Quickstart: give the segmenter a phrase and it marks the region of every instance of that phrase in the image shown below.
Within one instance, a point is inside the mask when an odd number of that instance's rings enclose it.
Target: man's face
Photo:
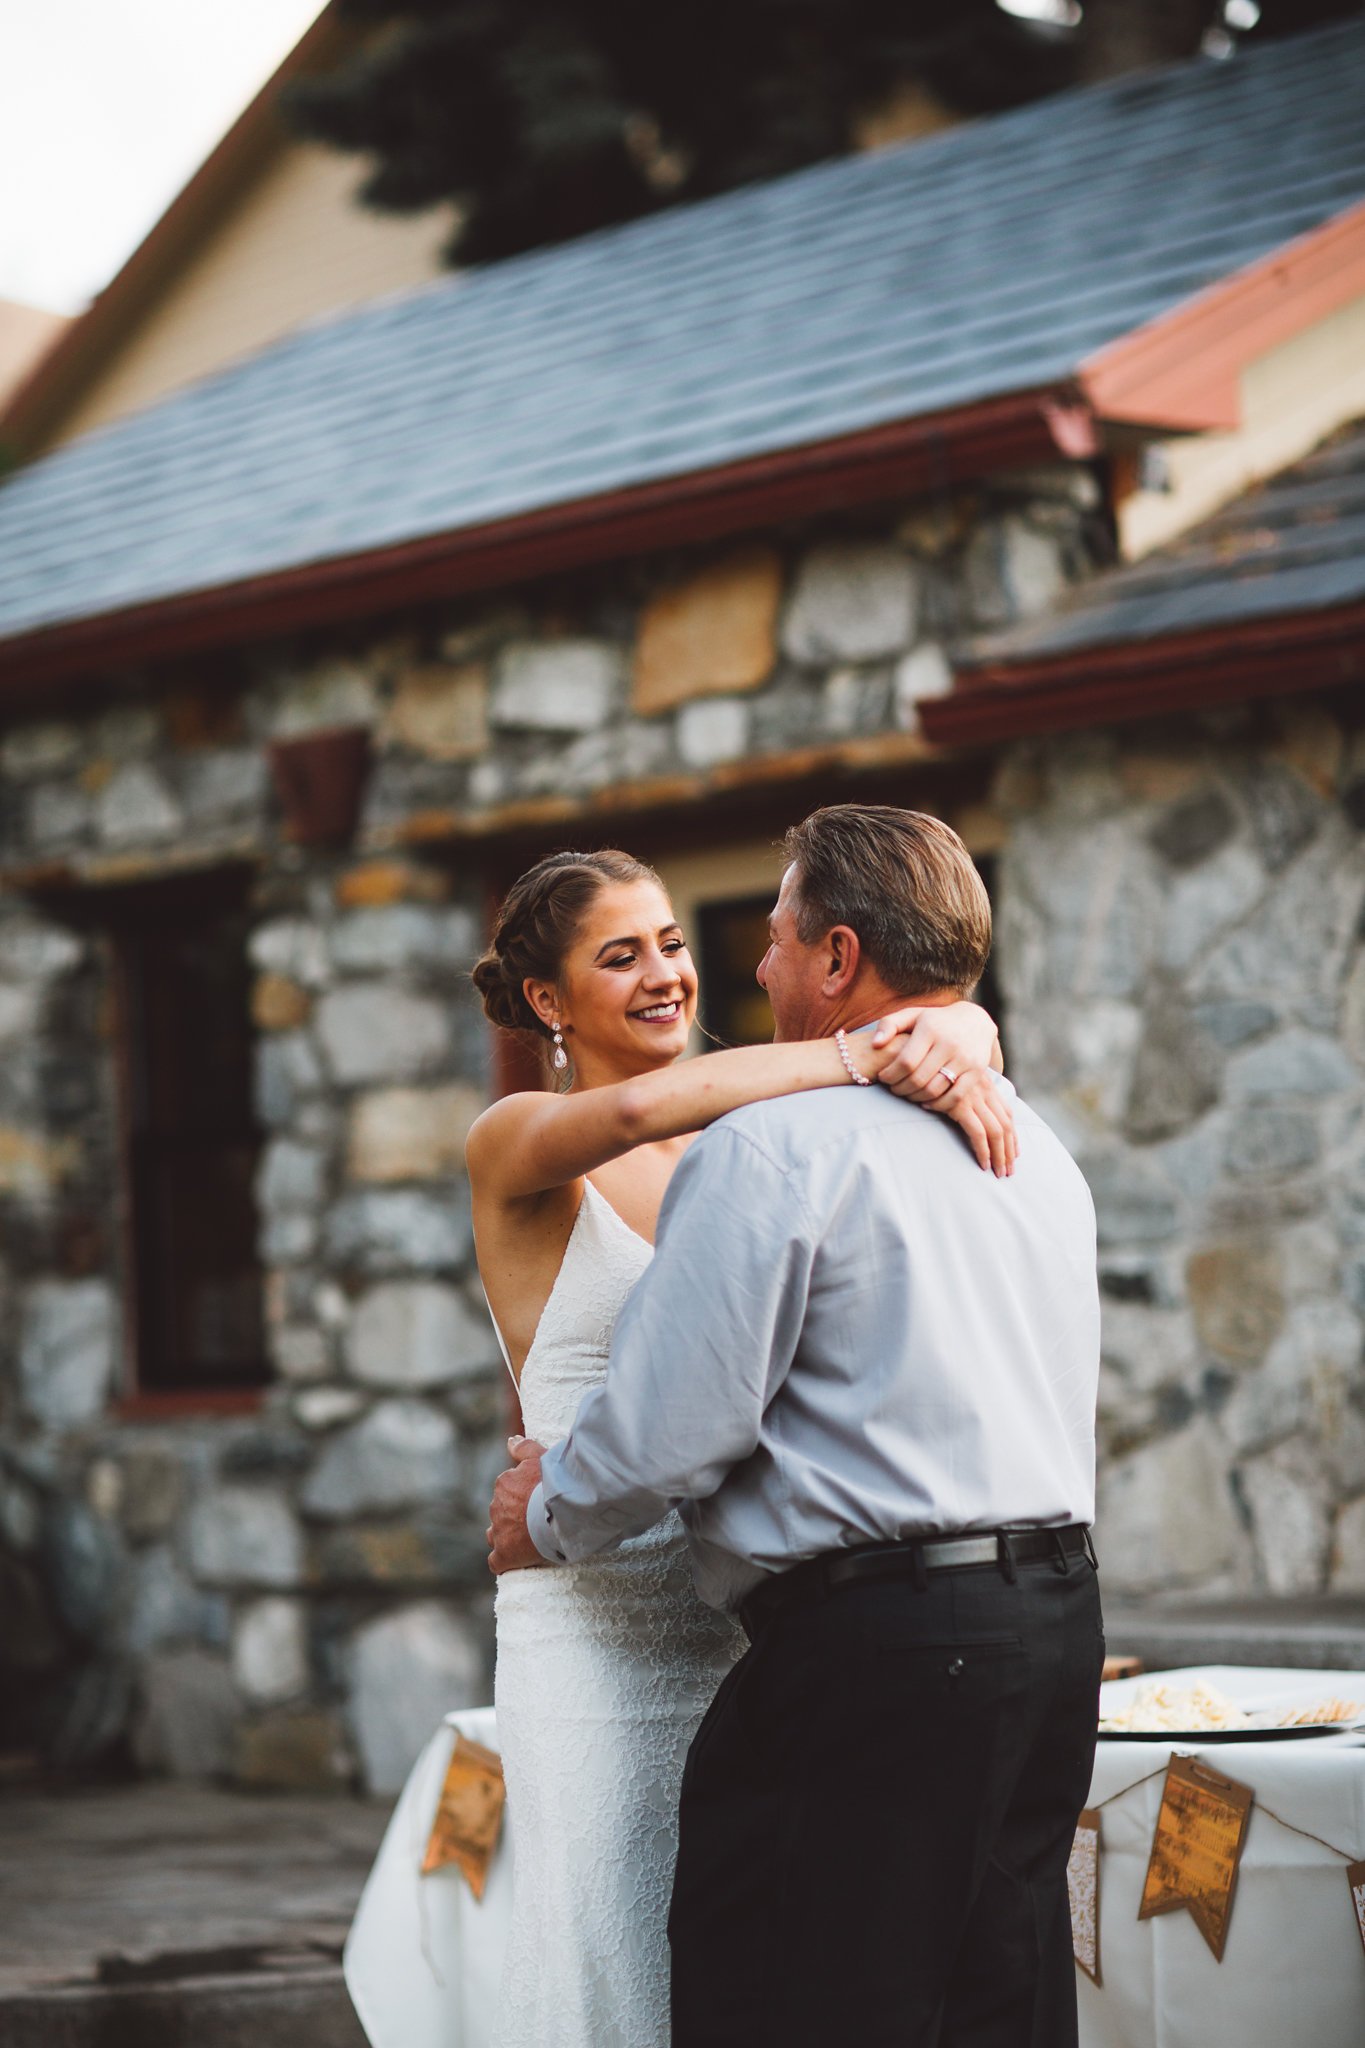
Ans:
[[[757,969],[757,980],[767,993],[774,1013],[776,1042],[791,1042],[823,1035],[824,1002],[823,989],[829,963],[827,950],[822,941],[808,947],[798,936],[796,908],[797,868],[793,865],[784,873],[776,905],[769,918],[770,945]]]

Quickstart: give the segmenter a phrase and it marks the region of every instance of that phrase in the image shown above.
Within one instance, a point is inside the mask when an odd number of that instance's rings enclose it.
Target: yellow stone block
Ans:
[[[1260,1362],[1284,1325],[1285,1298],[1275,1254],[1270,1247],[1244,1242],[1197,1251],[1188,1261],[1187,1278],[1195,1328],[1203,1344],[1216,1355],[1243,1366]]]
[[[404,901],[441,901],[448,893],[448,883],[440,873],[408,862],[395,860],[374,860],[352,869],[338,879],[335,890],[337,901],[344,908],[381,907]]]
[[[488,675],[483,664],[464,664],[459,666],[431,665],[409,669],[397,683],[385,718],[384,735],[388,743],[402,745],[435,760],[454,761],[476,758],[488,745]]]
[[[1119,772],[1126,791],[1140,802],[1172,802],[1192,792],[1206,778],[1207,765],[1198,752],[1136,750],[1120,750]]]
[[[114,1517],[119,1511],[123,1498],[123,1475],[120,1467],[112,1459],[102,1458],[93,1462],[86,1475],[86,1498],[92,1510],[106,1520]]]
[[[951,814],[950,821],[971,854],[983,856],[995,854],[1002,850],[1008,839],[1008,823],[1000,811],[990,804],[979,802],[965,805]]]
[[[355,1180],[384,1183],[435,1178],[463,1170],[464,1143],[471,1125],[484,1106],[484,1097],[473,1087],[455,1084],[430,1088],[395,1088],[373,1091],[358,1098],[352,1107],[348,1147],[348,1171]]]
[[[1002,762],[995,776],[991,794],[993,803],[1007,815],[1026,815],[1039,809],[1046,802],[1047,791],[1045,779],[1037,763],[1027,756],[1008,754]]]
[[[280,974],[266,973],[256,979],[252,995],[252,1018],[258,1029],[265,1031],[283,1031],[298,1028],[310,1014],[311,1000],[307,992],[295,982]]]
[[[896,538],[918,556],[929,561],[940,560],[963,547],[981,518],[983,509],[980,498],[976,494],[965,493],[950,497],[939,496],[912,509],[899,523],[896,529]]]
[[[782,592],[782,565],[775,549],[750,546],[739,550],[655,598],[642,615],[636,647],[632,689],[633,709],[647,715],[669,709],[699,696],[754,689],[768,677],[774,665],[776,620]]]
[[[1318,706],[1296,704],[1277,707],[1276,714],[1281,733],[1276,752],[1321,795],[1330,796],[1334,791],[1341,769],[1345,745],[1343,731],[1330,716]]]
[[[15,1195],[32,1199],[46,1194],[63,1177],[73,1171],[78,1159],[78,1145],[74,1139],[50,1140],[40,1135],[12,1128],[0,1128],[0,1195]]]
[[[265,1273],[263,1296],[266,1322],[271,1329],[278,1329],[286,1322],[289,1312],[289,1279],[287,1274],[277,1270]]]

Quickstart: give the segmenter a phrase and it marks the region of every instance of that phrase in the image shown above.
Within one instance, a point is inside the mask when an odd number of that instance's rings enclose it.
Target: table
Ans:
[[[1365,1957],[1344,1872],[1348,1861],[1365,1860],[1365,1733],[1278,1741],[1229,1742],[1104,1740],[1099,1745],[1089,1804],[1102,1810],[1099,1932],[1103,1989],[1077,1971],[1081,2048],[1360,2048],[1365,2038]],[[1198,1757],[1255,1792],[1222,1964],[1216,1961],[1187,1911],[1138,1922],[1137,1915],[1160,1803],[1165,1766],[1173,1750]],[[1282,1691],[1365,1700],[1365,1673],[1208,1666],[1153,1675],[1183,1689],[1202,1679],[1252,1709]],[[1110,1711],[1148,1679],[1127,1679],[1102,1688]],[[1276,1823],[1271,1813],[1347,1852],[1346,1858]]]
[[[407,1778],[356,1912],[343,1956],[347,1988],[372,2048],[486,2048],[492,2038],[511,1903],[513,1857],[510,1817],[506,1815],[482,1900],[476,1900],[458,1869],[451,1864],[423,1878],[420,1866],[457,1734],[496,1749],[496,1715],[492,1706],[452,1712],[432,1736]]]
[[[1365,1861],[1365,1735],[1240,1743],[1105,1741],[1099,1745],[1089,1804],[1103,1807],[1100,1894],[1101,1990],[1077,1970],[1081,2048],[1361,2048],[1365,2040],[1365,1953],[1354,1922],[1343,1857],[1274,1823],[1268,1810]],[[453,1712],[432,1737],[405,1785],[353,1924],[344,1959],[348,1986],[373,2048],[485,2048],[491,2032],[510,1905],[513,1846],[509,1817],[480,1903],[452,1866],[423,1879],[418,1869],[457,1732],[496,1748],[492,1708]],[[1182,1911],[1141,1923],[1136,1918],[1158,1813],[1165,1765],[1172,1751],[1206,1756],[1213,1767],[1256,1791],[1222,1964],[1217,1963],[1189,1915]],[[1212,1666],[1158,1674],[1180,1688],[1204,1680],[1249,1706],[1276,1692],[1365,1698],[1365,1674]],[[1103,1688],[1106,1704],[1123,1702],[1144,1679],[1116,1681]]]

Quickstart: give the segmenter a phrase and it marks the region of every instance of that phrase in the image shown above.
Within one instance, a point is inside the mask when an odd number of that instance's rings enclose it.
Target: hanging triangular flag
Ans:
[[[1067,1873],[1074,1958],[1077,1964],[1097,1986],[1101,1984],[1099,1937],[1100,1873],[1100,1815],[1098,1810],[1086,1809],[1080,1814],[1068,1863]]]
[[[1365,1860],[1351,1864],[1348,1868],[1346,1874],[1351,1891],[1353,1904],[1357,1922],[1363,1945],[1365,1945]]]
[[[492,1857],[498,1839],[505,1800],[505,1786],[501,1760],[496,1753],[457,1732],[421,1869],[425,1876],[453,1862],[461,1869],[477,1900],[482,1898]]]
[[[1216,1959],[1222,1961],[1243,1844],[1254,1798],[1252,1789],[1226,1777],[1196,1757],[1173,1755],[1169,1761],[1138,1918],[1143,1919],[1187,1908]]]

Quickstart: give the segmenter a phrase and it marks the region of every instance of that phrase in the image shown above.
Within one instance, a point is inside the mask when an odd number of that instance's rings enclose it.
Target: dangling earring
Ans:
[[[552,1057],[552,1065],[556,1071],[564,1071],[568,1065],[568,1056],[564,1048],[562,1033],[557,1016],[552,1023],[552,1034],[554,1046]]]

